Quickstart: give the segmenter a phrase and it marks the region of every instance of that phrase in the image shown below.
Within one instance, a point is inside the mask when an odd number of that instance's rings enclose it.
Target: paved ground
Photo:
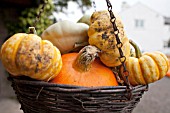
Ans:
[[[133,113],[170,113],[170,82],[170,78],[166,77],[164,77],[164,78],[159,81],[158,81],[155,83],[150,85],[149,87],[149,91],[145,93],[143,97],[137,106],[134,110]],[[20,106],[18,102],[13,99],[1,99],[0,102],[0,113],[24,113],[20,110]]]
[[[0,102],[0,113],[23,113],[20,109],[20,105],[16,100],[12,99],[1,99]]]
[[[143,97],[137,106],[134,110],[133,113],[170,113],[170,78],[166,77],[165,77],[159,81],[157,81],[157,82],[150,85],[149,87],[149,91],[145,93]]]

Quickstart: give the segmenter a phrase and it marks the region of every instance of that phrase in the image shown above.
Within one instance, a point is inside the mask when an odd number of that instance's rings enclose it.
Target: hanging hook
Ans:
[[[92,0],[92,5],[95,12],[96,12],[96,5],[95,0]]]
[[[36,27],[37,22],[40,20],[41,15],[44,11],[44,9],[48,1],[49,0],[44,0],[44,4],[43,2],[41,9],[40,7],[39,12],[36,18],[35,19],[34,24],[33,22],[33,27]]]

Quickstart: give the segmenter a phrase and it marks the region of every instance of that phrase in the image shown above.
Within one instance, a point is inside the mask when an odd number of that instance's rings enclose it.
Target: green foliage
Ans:
[[[68,2],[71,1],[76,3],[76,5],[77,3],[79,7],[82,12],[82,13],[86,13],[85,12],[86,9],[91,7],[91,0],[53,0],[56,7],[55,10],[57,12],[64,12],[63,8],[64,9],[65,8],[66,10],[68,6]]]
[[[26,33],[28,33],[28,29],[30,26],[34,26],[34,24],[36,20],[36,18],[40,11],[43,5],[44,4],[40,4],[38,7],[34,8],[26,8],[20,12],[18,20],[18,22],[14,23],[13,22],[9,22],[7,23],[7,27],[9,34],[9,35],[13,35],[13,34],[21,32]],[[50,19],[50,16],[52,16],[52,13],[54,10],[54,3],[53,5],[52,0],[48,0],[47,4],[45,5],[44,10],[41,14],[39,19],[36,24],[36,30],[38,35],[40,35],[43,31],[45,29],[50,25],[54,22],[53,21],[52,17]]]
[[[50,25],[54,23],[54,18],[52,14],[55,10],[55,12],[60,12],[67,13],[62,9],[67,9],[69,1],[72,1],[78,4],[79,7],[83,14],[87,8],[91,7],[91,0],[52,0],[48,0],[48,2],[45,7],[44,11],[42,12],[39,20],[36,25],[36,30],[38,35],[42,35],[41,34],[43,31],[45,29]],[[35,8],[36,7],[28,8],[23,9],[25,10],[19,11],[19,15],[18,22],[14,23],[15,22],[7,22],[7,27],[9,36],[13,35],[13,34],[21,32],[26,33],[28,33],[28,28],[31,26],[33,26],[37,16],[39,13],[42,6],[42,4],[40,4],[39,7]],[[20,8],[19,10],[21,10]]]

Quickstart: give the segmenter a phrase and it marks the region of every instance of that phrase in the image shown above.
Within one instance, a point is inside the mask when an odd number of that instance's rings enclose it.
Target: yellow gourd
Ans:
[[[92,14],[91,19],[91,23],[88,32],[89,40],[89,44],[97,47],[101,50],[101,54],[100,52],[99,56],[102,62],[106,65],[110,67],[113,67],[121,65],[121,63],[119,59],[120,56],[119,51],[116,45],[117,43],[115,35],[115,31],[114,31],[112,23],[110,21],[110,17],[109,12],[104,10],[105,11],[97,11]],[[127,59],[129,59],[128,58],[130,54],[130,47],[129,40],[125,34],[124,30],[123,25],[119,17],[117,15],[116,17],[116,21],[115,21],[119,31],[119,35],[120,41],[121,41],[123,45],[122,48],[123,52]]]
[[[1,51],[1,59],[4,66],[9,73],[14,76],[20,76],[24,75],[34,79],[48,81],[55,77],[60,71],[62,66],[62,61],[60,51],[50,42],[46,40],[43,40],[38,36],[34,34],[18,33],[16,34],[15,34],[11,37],[3,44],[0,53]]]

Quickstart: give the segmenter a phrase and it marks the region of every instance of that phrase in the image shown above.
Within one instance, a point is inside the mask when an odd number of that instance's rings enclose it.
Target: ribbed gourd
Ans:
[[[135,49],[136,56],[132,57],[129,57],[129,59],[125,64],[129,73],[129,78],[130,84],[134,86],[139,85],[144,85],[155,82],[155,81],[159,80],[165,76],[168,71],[169,67],[169,63],[168,59],[166,55],[158,51],[152,52],[145,52],[142,54],[139,47],[136,44],[136,43],[131,40],[130,41],[131,44]]]
[[[119,51],[116,45],[117,43],[115,35],[115,30],[114,32],[113,26],[110,20],[110,17],[109,12],[104,10],[105,11],[97,11],[93,13],[90,20],[91,22],[88,32],[89,40],[89,44],[97,47],[101,50],[101,54],[100,52],[99,56],[102,62],[106,65],[110,67],[113,67],[121,65],[121,63],[119,59],[120,55]],[[126,35],[124,29],[123,25],[119,17],[116,14],[116,18],[115,22],[118,28],[119,32],[118,36],[123,45],[122,48],[123,52],[127,59],[129,59],[128,58],[130,54],[130,47],[129,40]]]
[[[24,75],[34,79],[48,81],[57,76],[61,69],[62,65],[61,53],[60,52],[52,43],[46,40],[42,40],[40,37],[35,34],[31,33],[32,34],[21,33],[17,33],[12,36],[2,45],[0,53],[1,53],[1,60],[6,70],[13,76],[20,76]],[[33,30],[35,28],[30,28],[30,30]]]

